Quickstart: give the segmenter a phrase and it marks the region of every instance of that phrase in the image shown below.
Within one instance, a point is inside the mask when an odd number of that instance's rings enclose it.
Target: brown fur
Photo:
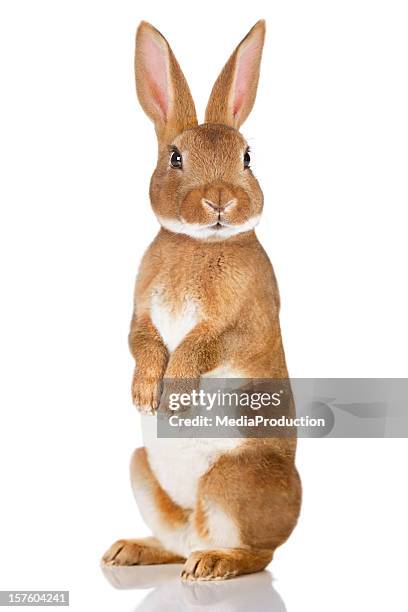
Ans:
[[[169,357],[163,378],[194,378],[214,368],[222,361],[227,361],[250,377],[259,378],[285,378],[287,373],[278,320],[279,298],[271,264],[253,232],[238,235],[226,241],[201,243],[188,236],[176,235],[162,229],[144,256],[135,290],[136,314],[132,322],[131,339],[138,335],[146,336],[151,325],[149,317],[149,297],[154,284],[163,284],[166,300],[177,311],[186,293],[200,304],[204,321],[190,332]],[[143,344],[135,344],[134,352],[136,360],[142,359],[149,372],[153,372],[157,358],[155,352],[146,349]],[[160,359],[167,359],[167,352],[163,343],[157,342],[155,336],[150,340],[160,352]]]
[[[149,315],[139,315],[138,321],[134,315],[134,322],[132,319],[131,330],[129,336],[129,345],[132,355],[136,358],[137,357],[138,367],[134,375],[132,385],[132,397],[135,404],[143,406],[151,406],[153,410],[157,408],[158,404],[160,389],[160,382],[164,375],[168,360],[168,352],[159,334],[151,322]],[[142,371],[143,376],[139,376]]]
[[[198,498],[203,502],[213,501],[224,510],[239,526],[242,544],[252,548],[273,551],[287,539],[295,526],[300,509],[301,495],[300,481],[292,457],[284,458],[268,440],[251,441],[234,450],[223,455],[201,479],[198,491]]]
[[[197,495],[197,504],[193,516],[194,524],[198,534],[204,539],[208,538],[210,534],[207,519],[207,517],[204,505],[204,497],[201,495]]]

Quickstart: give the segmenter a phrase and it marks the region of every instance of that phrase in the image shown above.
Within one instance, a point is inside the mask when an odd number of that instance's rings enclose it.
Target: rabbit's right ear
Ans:
[[[176,135],[187,129],[197,125],[196,111],[188,85],[168,42],[160,32],[150,24],[142,21],[138,28],[136,36],[135,69],[137,94],[141,105],[148,116],[154,123],[160,144],[170,144]]]

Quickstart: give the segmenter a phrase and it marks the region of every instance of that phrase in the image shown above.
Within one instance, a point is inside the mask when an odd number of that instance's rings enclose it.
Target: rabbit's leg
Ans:
[[[151,530],[153,534],[165,548],[178,556],[186,557],[189,552],[187,543],[191,528],[189,521],[191,511],[179,506],[160,485],[149,463],[148,456],[145,448],[139,448],[134,452],[131,462],[131,479],[133,491],[142,517]]]
[[[103,557],[103,562],[118,565],[139,565],[174,563],[184,562],[185,558],[181,553],[184,539],[188,529],[188,512],[176,504],[172,500],[161,487],[150,468],[145,448],[138,448],[133,454],[131,462],[131,475],[133,491],[141,513],[145,521],[156,537],[148,538],[119,540],[113,544]]]
[[[237,575],[262,570],[271,560],[275,549],[288,538],[296,523],[300,507],[301,491],[299,478],[292,459],[276,452],[272,441],[263,440],[255,441],[250,440],[235,450],[221,456],[201,479],[198,490],[197,505],[191,520],[197,534],[195,549],[187,560],[183,574],[185,578],[206,580],[227,578]]]
[[[164,549],[156,538],[150,537],[138,539],[125,539],[119,540],[112,545],[104,555],[102,560],[105,564],[114,565],[151,565],[156,564],[179,563],[184,562],[183,558]]]
[[[161,383],[168,359],[168,352],[161,338],[159,333],[153,324],[149,316],[145,314],[138,317],[135,314],[132,319],[129,337],[129,344],[131,352],[136,361],[137,365],[134,372],[132,384],[132,394],[133,402],[142,413],[154,413],[158,406],[160,395]]]

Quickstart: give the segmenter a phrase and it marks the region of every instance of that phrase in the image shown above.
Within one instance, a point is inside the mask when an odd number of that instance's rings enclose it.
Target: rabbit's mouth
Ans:
[[[225,220],[218,219],[215,223],[208,225],[203,225],[202,228],[203,230],[220,231],[224,230],[229,231],[233,228],[235,227],[234,224],[229,223],[224,221]]]
[[[163,228],[176,234],[185,234],[197,239],[204,239],[218,237],[218,239],[225,239],[237,234],[253,230],[259,221],[261,215],[255,215],[249,218],[240,224],[232,224],[220,219],[214,220],[211,224],[191,223],[187,222],[183,217],[176,219],[168,218],[163,216],[157,215],[158,220]]]

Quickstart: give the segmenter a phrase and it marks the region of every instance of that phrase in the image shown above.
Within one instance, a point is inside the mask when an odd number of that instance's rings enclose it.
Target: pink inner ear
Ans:
[[[162,46],[151,37],[147,35],[143,42],[143,54],[145,62],[147,84],[151,95],[152,101],[157,108],[164,119],[166,119],[169,105],[168,81],[167,72],[166,53]]]
[[[251,82],[254,76],[257,64],[257,60],[259,52],[259,45],[257,41],[253,41],[248,43],[241,51],[238,58],[238,63],[234,89],[233,104],[233,114],[235,118],[246,104],[249,92],[251,88]]]

